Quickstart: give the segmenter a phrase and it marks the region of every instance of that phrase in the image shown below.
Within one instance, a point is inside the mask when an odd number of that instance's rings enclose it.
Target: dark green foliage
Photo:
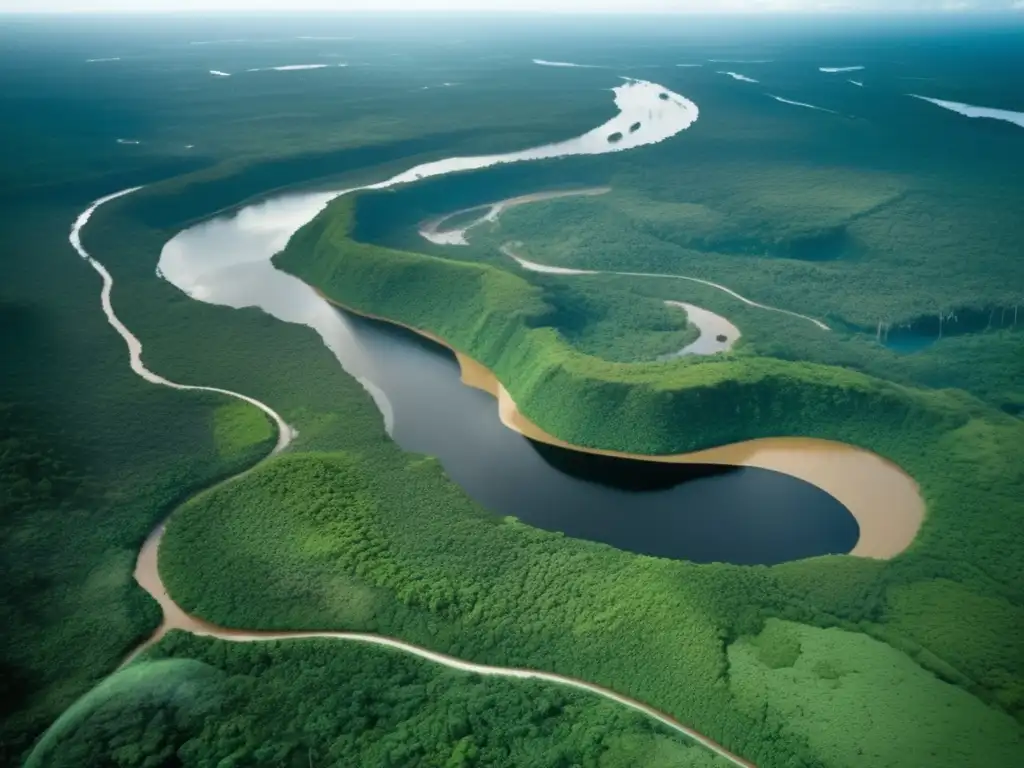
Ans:
[[[353,642],[325,640],[234,644],[174,633],[138,662],[103,683],[61,717],[34,751],[25,768],[146,768],[165,764],[193,768],[212,766],[355,766],[373,768],[429,766],[495,768],[527,765],[535,768],[642,766],[654,768],[707,768],[726,764],[701,747],[640,715],[591,695],[534,681],[513,681],[458,672],[391,650]]]
[[[956,422],[963,418],[937,396],[912,392],[847,371],[808,364],[790,364],[763,358],[724,359],[699,363],[687,360],[645,365],[623,365],[580,354],[543,321],[550,315],[541,289],[517,276],[491,266],[428,257],[355,242],[348,238],[353,212],[352,200],[342,197],[296,235],[275,262],[324,289],[341,303],[436,333],[493,370],[510,391],[524,413],[549,432],[575,443],[653,454],[678,452],[762,436],[786,434],[822,435],[825,423],[846,419],[844,436],[829,428],[831,437],[851,439],[868,422],[923,421],[922,426]]]
[[[25,768],[48,768],[88,766],[120,768],[176,764],[176,753],[189,734],[202,729],[203,721],[222,706],[224,677],[215,667],[190,659],[138,662],[112,675],[76,702],[61,715],[33,750],[25,764]]]
[[[91,356],[89,348],[68,354],[58,351],[62,345],[37,320],[36,307],[25,311],[0,302],[1,313],[15,321],[4,332],[4,374],[0,397],[32,404],[0,405],[0,576],[2,582],[0,658],[5,686],[0,763],[12,762],[46,724],[111,669],[133,645],[148,634],[160,618],[154,604],[131,579],[139,545],[156,522],[193,489],[252,462],[272,445],[262,413],[262,432],[241,434],[230,429],[230,450],[220,457],[211,440],[212,424],[225,398],[218,396],[170,393],[139,381],[127,368],[123,347],[110,345],[109,356]],[[64,287],[84,292],[79,302],[72,299],[67,309],[80,312],[77,329],[106,336],[95,301],[97,284],[74,286],[71,279]],[[52,378],[54,359],[65,361],[61,374],[79,383],[73,395],[63,392]],[[68,297],[55,283],[55,295]]]
[[[762,733],[754,720],[731,720],[729,700],[718,691],[726,667],[714,617],[746,602],[742,591],[767,588],[763,575],[741,569],[723,569],[740,577],[713,597],[705,589],[719,569],[703,570],[681,563],[640,558],[603,546],[557,536],[485,514],[448,482],[434,460],[404,459],[398,451],[371,472],[357,457],[338,454],[283,456],[242,479],[189,503],[173,518],[161,549],[161,572],[170,591],[189,610],[230,626],[293,629],[316,627],[378,631],[482,662],[553,669],[604,684],[660,706],[743,753],[768,758],[761,745]],[[797,738],[784,747],[791,753],[802,753]],[[686,665],[671,662],[685,646]],[[638,599],[655,590],[658,600]]]
[[[932,673],[1020,717],[1016,672],[990,674],[968,659],[976,640],[966,635],[937,639],[950,618],[940,610],[917,610],[909,600],[886,608],[886,594],[899,595],[901,586],[941,577],[958,582],[973,601],[986,592],[1005,620],[1020,622],[1024,591],[1017,559],[1022,548],[1019,499],[1024,497],[1024,473],[1013,445],[1024,441],[1023,426],[961,393],[914,390],[835,368],[745,356],[713,362],[618,366],[573,351],[540,321],[546,313],[543,288],[490,266],[426,257],[355,242],[348,238],[351,204],[342,199],[298,235],[278,260],[283,267],[300,273],[342,302],[437,333],[495,370],[527,415],[555,434],[578,442],[650,452],[667,452],[761,435],[807,434],[859,444],[893,459],[921,482],[930,518],[911,551],[889,564],[832,558],[780,566],[760,589],[733,571],[712,565],[700,571],[714,586],[716,608],[706,630],[736,637],[759,627],[759,617],[775,614],[802,621],[861,629],[903,651]],[[368,564],[348,566],[376,587],[391,585],[400,604],[461,624],[464,614],[452,600],[454,585],[431,597],[418,597],[386,566],[384,582],[375,580]],[[498,555],[482,556],[479,532],[461,547],[450,523],[438,529],[444,540],[433,546],[453,573],[471,573],[472,562],[453,563],[453,553],[468,548],[490,564]],[[513,635],[517,648],[528,646],[562,669],[579,670],[578,650],[556,653],[557,635],[573,633],[569,628],[537,642]],[[649,657],[623,678],[630,691],[666,706],[679,697],[644,682]],[[402,627],[402,636],[415,636],[432,623],[402,610],[392,616],[378,608],[370,627]],[[436,584],[441,572],[428,553],[417,556],[403,549],[399,562],[424,568],[410,584]],[[987,645],[985,666],[1014,670],[1020,642]],[[552,583],[581,585],[594,572],[615,573],[624,582],[622,565],[591,566],[552,577]],[[769,667],[791,666],[799,646],[774,643],[768,652]],[[674,711],[698,724],[709,706],[705,699],[701,709],[679,702]],[[630,639],[603,631],[603,643],[623,647],[615,656],[626,660]],[[821,679],[834,679],[837,662],[823,658],[815,668]],[[503,658],[515,652],[502,643],[499,650],[482,645],[483,658]],[[717,678],[715,653],[709,653],[702,688]],[[181,552],[190,551],[213,533],[200,527]],[[638,584],[628,589],[631,595],[659,595],[659,588]],[[381,540],[395,547],[402,534],[392,529]],[[585,616],[596,610],[576,604],[567,615]],[[587,669],[587,675],[610,675],[606,664]],[[701,644],[690,635],[678,641],[693,651]],[[652,626],[647,616],[628,620],[628,626]],[[190,526],[216,517],[195,512]],[[759,730],[759,745],[780,738]],[[695,577],[690,573],[670,581],[693,585]],[[471,603],[464,608],[479,621],[483,613]],[[368,530],[360,529],[359,542],[374,541]],[[695,683],[679,680],[673,690],[690,689]],[[441,635],[435,625],[426,636],[437,642]],[[504,594],[510,587],[497,585],[487,593]],[[378,551],[373,559],[385,564],[391,558]],[[442,287],[447,301],[430,299]],[[415,499],[436,498],[422,490]],[[362,543],[345,552],[363,552]],[[593,591],[607,596],[608,585]],[[511,535],[500,527],[493,536]],[[532,559],[519,554],[516,564]],[[488,583],[481,574],[472,583]],[[341,625],[352,619],[339,613]]]
[[[553,180],[547,163],[540,164],[532,189],[506,169],[431,180],[359,200],[355,240],[513,267],[496,249],[504,242],[522,240],[524,253],[533,261],[562,267],[687,275],[721,283],[754,300],[828,320],[835,332],[825,334],[797,319],[753,309],[719,292],[677,280],[618,277],[616,286],[709,307],[734,321],[759,354],[856,368],[880,377],[930,386],[964,388],[1015,414],[1024,402],[1024,295],[1021,291],[1019,188],[1008,175],[1005,159],[1020,149],[1001,140],[981,148],[972,165],[943,155],[941,170],[929,165],[937,159],[917,146],[897,153],[899,139],[887,132],[883,139],[856,122],[812,134],[825,146],[808,146],[805,133],[785,131],[771,139],[797,155],[776,157],[762,145],[748,157],[722,159],[719,119],[713,137],[696,124],[681,141],[600,158],[567,158]],[[470,248],[430,246],[415,235],[417,222],[452,198],[449,209],[564,186],[568,183],[611,185],[612,193],[591,197],[565,197],[504,210],[498,223],[473,229]],[[934,344],[917,353],[896,352],[875,341],[879,323],[888,324],[890,342],[911,334]],[[764,139],[766,114],[758,108],[756,118]],[[667,169],[686,165],[686,182]],[[807,128],[796,109],[791,121]],[[743,114],[758,104],[742,104]]]
[[[301,431],[296,449],[350,450],[352,457],[273,466],[192,504],[166,543],[201,535],[175,588],[197,603],[196,578],[209,577],[209,615],[260,624],[375,625],[452,653],[572,671],[651,698],[767,766],[876,761],[944,703],[957,716],[942,734],[924,726],[908,761],[999,765],[1013,725],[987,730],[1000,709],[1021,717],[1021,424],[958,393],[924,393],[791,360],[839,365],[906,385],[965,388],[1014,415],[1023,405],[1021,335],[1007,317],[905,356],[875,344],[874,323],[928,318],[938,309],[1008,307],[1019,298],[1019,128],[942,113],[907,100],[899,77],[929,75],[937,96],[1014,109],[1011,72],[1023,49],[1013,28],[966,32],[956,45],[986,52],[968,60],[950,56],[933,26],[871,39],[879,82],[859,94],[837,80],[814,80],[821,53],[800,42],[767,72],[781,94],[836,107],[859,119],[825,116],[775,104],[712,73],[678,70],[680,28],[645,28],[641,47],[623,46],[625,29],[530,30],[530,43],[509,41],[510,26],[470,33],[462,48],[402,28],[400,60],[390,58],[379,28],[344,50],[366,68],[218,81],[208,68],[244,69],[308,56],[309,22],[231,21],[241,34],[278,40],[236,50],[186,44],[210,36],[205,23],[181,18],[142,27],[122,19],[47,22],[17,18],[0,28],[4,190],[0,232],[0,402],[4,402],[2,525],[1,763],[13,763],[45,725],[113,666],[156,621],[154,607],[129,580],[139,542],[174,502],[265,453],[256,413],[224,412],[225,399],[163,390],[141,382],[127,369],[125,347],[97,311],[98,277],[67,247],[67,226],[90,200],[123,187],[179,175],[99,214],[85,237],[115,275],[114,306],[143,341],[148,365],[175,379],[236,389],[267,401]],[[538,261],[691,274],[726,283],[753,298],[828,318],[835,333],[740,305],[717,292],[673,281],[632,279],[614,286],[648,298],[693,300],[734,320],[745,336],[735,354],[719,365],[668,365],[672,376],[638,385],[655,367],[623,368],[588,357],[538,327],[558,301],[558,278],[454,271],[450,319],[423,316],[511,380],[532,417],[575,439],[658,449],[776,430],[849,439],[893,458],[919,479],[929,505],[927,522],[911,551],[889,563],[830,557],[768,569],[692,566],[633,557],[486,518],[429,461],[403,456],[387,441],[370,399],[310,333],[259,314],[199,304],[152,277],[160,247],[182,223],[278,188],[340,172],[342,184],[381,179],[423,158],[518,148],[579,134],[610,116],[610,103],[593,97],[640,61],[663,64],[656,78],[700,103],[702,119],[680,139],[616,155],[511,166],[380,195],[355,235],[407,248],[422,217],[542,188],[612,182],[614,195],[521,207],[461,257],[510,266],[484,244],[517,236]],[[325,689],[302,665],[304,654],[280,647],[280,678],[237,706],[279,720],[319,701]],[[874,674],[912,658],[915,698],[885,709],[885,732],[865,730],[873,700],[863,687],[834,702],[819,687],[846,683],[853,650],[891,703],[893,678]],[[754,658],[744,675],[730,662],[771,615],[802,623],[797,663],[772,670]],[[784,33],[772,27],[770,48],[741,34],[727,43],[695,25],[694,56],[777,56]],[[407,280],[438,291],[436,270],[406,265],[378,276],[363,262],[370,303]],[[606,281],[582,277],[569,303],[623,319]],[[300,483],[352,545],[340,562],[290,480]],[[541,72],[529,62],[541,46],[616,69]],[[570,325],[583,352],[615,357],[594,325]],[[802,665],[822,626],[858,631]],[[604,756],[613,765],[658,765],[640,746]],[[267,726],[268,739],[306,766],[292,734]],[[115,48],[125,66],[83,69],[82,60]],[[622,428],[636,418],[663,424],[648,435]],[[227,455],[219,458],[213,427],[229,425]],[[247,677],[261,645],[238,650]],[[247,722],[218,724],[244,745]],[[183,732],[160,726],[157,752]],[[500,349],[524,341],[521,356],[501,361]],[[390,742],[407,748],[419,737],[399,730]],[[183,642],[182,657],[216,652]],[[450,754],[471,758],[472,747],[456,742]],[[140,147],[115,144],[121,135],[143,138]],[[831,720],[813,720],[805,695]],[[647,735],[623,734],[618,742],[635,745]],[[418,90],[450,79],[460,88]],[[979,734],[991,740],[962,758]],[[977,697],[941,685],[921,668]],[[662,329],[654,317],[633,330]],[[282,764],[277,752],[251,758]],[[572,389],[584,378],[600,389]]]
[[[897,595],[914,569],[937,568],[926,555],[890,564],[844,558],[821,558],[771,569],[699,565],[637,557],[601,545],[565,538],[485,515],[449,483],[433,460],[405,458],[397,451],[371,471],[357,456],[339,454],[282,456],[239,481],[188,503],[172,520],[161,549],[161,572],[170,591],[188,610],[228,626],[270,629],[344,629],[380,632],[482,662],[552,669],[604,684],[664,709],[763,766],[814,764],[832,751],[832,741],[820,742],[813,729],[779,727],[778,719],[761,720],[760,709],[741,716],[732,686],[755,691],[754,677],[729,666],[722,643],[760,630],[764,615],[785,615],[807,623],[856,625],[870,609],[859,586]],[[860,650],[861,668],[877,677],[895,657],[914,672],[920,703],[904,722],[932,722],[930,709],[970,712],[962,730],[947,724],[919,736],[928,749],[942,751],[944,738],[967,742],[992,765],[1014,765],[1006,746],[1019,736],[1019,725],[954,686],[940,683],[928,670],[999,705],[1010,701],[991,698],[993,676],[965,677],[941,659],[972,654],[973,636],[945,637],[930,656],[911,640],[922,632],[941,632],[948,615],[916,610],[914,634],[899,632],[898,608],[892,612],[884,639],[898,649],[847,632],[811,665],[814,677],[834,681],[845,662],[847,641]],[[770,624],[755,645],[759,662],[770,670],[791,668],[803,654],[804,637],[813,627]],[[886,740],[870,729],[872,697],[856,694],[848,698],[829,727]],[[1016,645],[1010,638],[1004,646],[989,648],[986,663],[1012,669]],[[986,740],[975,741],[967,722],[984,722],[986,733],[998,734],[989,752]],[[877,693],[898,700],[904,680],[896,676]],[[991,597],[990,603],[1019,621],[1020,608]],[[906,650],[924,669],[917,667],[898,650]]]
[[[700,331],[694,326],[688,325],[685,311],[676,307],[668,307],[660,300],[639,296],[629,291],[607,287],[598,288],[567,280],[553,280],[542,285],[542,299],[552,309],[537,320],[538,325],[552,327],[574,348],[585,354],[615,362],[644,362],[678,351],[698,337]]]

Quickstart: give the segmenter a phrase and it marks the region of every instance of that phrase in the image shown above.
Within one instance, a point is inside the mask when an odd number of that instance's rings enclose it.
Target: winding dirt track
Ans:
[[[514,251],[515,244],[509,243],[502,246],[501,252],[518,263],[523,269],[540,273],[571,275],[595,275],[599,274],[638,277],[649,277],[681,280],[700,284],[717,289],[750,306],[768,311],[780,313],[808,321],[825,331],[832,330],[827,324],[815,318],[799,313],[781,308],[756,302],[721,284],[698,278],[675,274],[616,271],[604,271],[579,269],[550,266],[527,260]]]
[[[611,187],[604,186],[570,190],[564,190],[532,193],[499,201],[457,210],[423,222],[420,226],[418,232],[424,239],[439,245],[468,245],[466,237],[469,230],[485,222],[496,222],[504,211],[516,206],[547,200],[573,196],[593,196],[606,194],[611,191]],[[440,231],[439,227],[446,221],[460,214],[478,211],[487,211],[476,219],[458,228]]]
[[[424,239],[439,245],[468,245],[467,234],[469,230],[485,222],[496,222],[503,211],[516,206],[569,196],[596,196],[611,192],[611,187],[594,187],[584,189],[534,193],[454,211],[421,223],[417,231]],[[752,307],[783,314],[805,320],[826,331],[832,330],[827,324],[815,318],[793,311],[756,302],[721,284],[698,278],[675,274],[616,271],[605,271],[549,266],[527,260],[514,251],[521,243],[507,243],[500,248],[502,253],[515,261],[525,270],[542,273],[569,275],[608,275],[661,278],[688,281],[714,288]],[[439,227],[454,216],[476,210],[487,210],[481,216],[459,228],[439,232]]]
[[[129,654],[124,663],[129,662],[170,630],[175,629],[232,642],[253,642],[326,638],[365,643],[394,649],[460,671],[496,677],[539,680],[592,693],[642,713],[700,744],[731,763],[742,768],[757,768],[754,764],[731,752],[713,740],[648,705],[607,688],[571,677],[531,669],[491,666],[465,661],[393,638],[374,634],[349,632],[290,632],[250,631],[220,627],[189,615],[170,598],[160,578],[157,563],[159,544],[165,528],[162,522],[148,538],[140,553],[135,573],[140,585],[160,604],[163,611],[163,621],[153,636]],[[115,314],[111,300],[113,278],[103,265],[92,257],[81,244],[81,231],[94,213],[101,205],[136,191],[142,187],[134,187],[96,200],[74,222],[69,239],[72,246],[102,277],[101,305],[109,323],[121,336],[128,345],[131,369],[146,381],[175,389],[214,392],[245,401],[259,408],[276,423],[279,439],[267,459],[285,449],[297,434],[278,413],[265,404],[246,395],[221,388],[179,384],[148,370],[142,362],[142,344]],[[228,484],[250,472],[251,468],[221,483]]]

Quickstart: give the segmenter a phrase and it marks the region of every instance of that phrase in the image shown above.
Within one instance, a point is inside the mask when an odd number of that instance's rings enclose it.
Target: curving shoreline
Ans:
[[[924,520],[925,506],[916,482],[895,464],[874,453],[842,443],[815,438],[789,437],[761,438],[689,453],[654,456],[599,449],[573,445],[545,432],[522,414],[505,388],[498,382],[499,417],[504,425],[532,440],[585,453],[621,458],[666,463],[718,464],[761,468],[790,475],[817,487],[839,501],[856,519],[860,529],[858,541],[848,555],[877,559],[890,559],[900,554],[912,544]],[[463,368],[463,382],[475,387],[476,365],[475,361]],[[494,374],[483,369],[492,380]]]
[[[545,265],[525,259],[515,252],[513,247],[522,244],[508,243],[501,247],[501,252],[518,263],[521,268],[531,272],[568,275],[612,275],[638,277],[651,277],[681,280],[700,284],[717,289],[750,306],[764,310],[785,314],[808,321],[825,331],[831,331],[830,327],[818,319],[789,310],[759,303],[747,298],[725,286],[714,282],[698,278],[668,273],[651,273],[620,271],[610,271],[588,270]]]
[[[367,633],[349,632],[292,632],[250,631],[220,627],[188,614],[170,597],[160,577],[158,560],[159,546],[166,528],[165,519],[149,535],[141,548],[133,575],[141,587],[160,604],[163,619],[153,635],[130,652],[118,668],[128,664],[172,629],[232,642],[249,642],[324,638],[361,642],[394,649],[461,671],[483,675],[519,679],[533,679],[570,687],[598,695],[646,715],[703,746],[740,768],[757,768],[754,764],[731,752],[717,742],[648,705],[607,688],[572,677],[532,669],[492,666],[466,661],[394,638]],[[78,254],[100,274],[102,279],[101,305],[109,323],[121,335],[129,349],[130,366],[135,373],[149,382],[179,390],[210,391],[240,399],[259,408],[272,419],[278,429],[278,440],[270,453],[250,468],[220,482],[214,488],[235,481],[286,448],[297,434],[272,408],[254,398],[222,388],[179,384],[150,371],[141,361],[142,344],[118,318],[112,305],[113,278],[103,265],[92,257],[81,244],[81,231],[98,208],[106,203],[137,191],[137,186],[96,200],[75,220],[68,239]]]
[[[430,242],[440,245],[469,245],[465,235],[469,230],[485,222],[496,222],[504,211],[517,206],[547,200],[573,196],[594,196],[606,194],[612,190],[610,186],[579,189],[533,193],[462,209],[422,222],[418,228],[418,234]],[[446,221],[460,214],[486,209],[486,213],[461,228],[440,231],[438,228]]]
[[[761,438],[688,453],[659,455],[641,454],[582,446],[565,441],[548,433],[524,416],[509,393],[491,370],[437,335],[391,319],[351,308],[314,289],[327,302],[352,314],[404,328],[453,351],[459,364],[462,384],[491,394],[497,401],[499,418],[505,426],[531,440],[582,453],[659,463],[715,464],[759,468],[787,474],[823,490],[845,506],[858,522],[861,534],[849,555],[877,559],[890,559],[900,554],[913,543],[925,516],[925,505],[916,481],[893,462],[867,450],[843,443],[816,438],[794,437]]]
[[[392,638],[364,633],[342,632],[257,632],[220,627],[188,614],[168,595],[160,577],[158,558],[165,522],[156,527],[141,548],[135,570],[135,579],[161,606],[163,619],[155,633],[129,654],[124,663],[128,663],[173,629],[235,642],[328,638],[370,643],[410,653],[429,661],[464,671],[511,678],[542,680],[591,692],[645,714],[701,744],[735,765],[753,767],[752,763],[729,751],[716,742],[643,703],[593,683],[553,673],[520,668],[494,667],[461,660]],[[102,276],[101,302],[108,321],[128,345],[132,370],[147,381],[176,389],[214,392],[243,400],[259,408],[273,420],[278,430],[278,439],[271,456],[285,449],[297,433],[280,416],[264,403],[236,392],[213,387],[178,384],[150,371],[142,362],[142,344],[116,316],[111,303],[112,277],[102,264],[91,257],[81,244],[80,232],[95,210],[105,203],[138,190],[134,187],[97,200],[76,219],[70,235],[71,246]],[[484,167],[495,163],[552,156],[547,153],[565,150],[566,143],[510,155],[452,159],[415,167],[384,182],[363,188],[377,189],[455,170]],[[540,434],[540,430],[525,420],[499,382],[487,371],[491,380],[485,384],[498,396],[501,421],[524,434],[530,426]],[[695,281],[716,287],[751,305],[802,317],[827,330],[825,324],[797,313],[757,304],[722,286],[702,280],[673,275],[646,275]],[[673,132],[684,129],[697,118],[696,106],[680,97],[681,121]],[[580,141],[579,153],[599,153],[588,142],[600,129],[596,129]],[[324,194],[312,207],[318,210],[334,197],[346,192]],[[469,381],[472,366],[460,356],[464,382]],[[616,89],[617,98],[631,95],[632,89]],[[228,483],[245,475],[251,468],[219,483]],[[443,340],[430,334],[422,334],[446,346]],[[642,143],[662,140],[657,133]],[[640,456],[648,460],[666,460],[662,457]],[[602,145],[599,152],[610,151]],[[546,436],[554,445],[556,438]]]
[[[113,310],[111,298],[113,279],[105,267],[88,253],[81,242],[81,231],[100,206],[140,190],[143,187],[134,187],[97,199],[74,221],[69,237],[69,241],[78,254],[96,270],[102,278],[101,305],[108,322],[124,340],[129,350],[130,366],[135,373],[148,382],[184,391],[204,391],[218,393],[244,401],[262,410],[276,425],[279,439],[271,453],[275,454],[285,449],[297,434],[278,413],[262,402],[240,393],[216,387],[180,384],[165,378],[147,368],[142,361],[142,344],[120,320]]]
[[[687,302],[667,300],[665,305],[682,309],[686,313],[688,322],[693,324],[699,331],[697,339],[675,352],[663,355],[658,360],[671,360],[689,355],[713,355],[728,351],[732,348],[742,335],[740,330],[726,318],[702,307]]]

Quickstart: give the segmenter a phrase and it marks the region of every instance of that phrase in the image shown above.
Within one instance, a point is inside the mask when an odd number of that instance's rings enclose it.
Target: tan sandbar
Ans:
[[[845,506],[858,522],[860,536],[850,555],[880,559],[889,559],[903,552],[913,541],[924,519],[925,506],[917,483],[896,464],[870,451],[843,443],[815,438],[793,437],[762,438],[683,454],[649,455],[578,446],[547,433],[523,415],[506,389],[489,369],[435,335],[390,319],[354,310],[324,296],[325,300],[349,312],[411,330],[453,351],[460,366],[462,384],[490,393],[497,399],[500,419],[505,426],[535,441],[590,454],[664,463],[692,463],[755,467],[775,471],[795,477],[823,490]]]

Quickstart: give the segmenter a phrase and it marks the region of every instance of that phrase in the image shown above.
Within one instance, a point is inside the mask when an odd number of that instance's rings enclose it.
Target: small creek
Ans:
[[[611,187],[595,187],[582,189],[535,193],[459,210],[423,222],[418,229],[419,235],[431,243],[450,246],[469,244],[468,235],[470,230],[486,222],[495,223],[505,210],[521,205],[573,196],[590,196],[601,195],[611,191]],[[730,350],[740,336],[740,331],[727,319],[707,309],[682,301],[665,301],[666,305],[685,310],[690,323],[698,328],[699,338],[677,351],[663,355],[658,360],[668,360],[689,355],[712,355]],[[520,243],[502,245],[500,250],[528,271],[551,274],[572,275],[586,275],[601,274],[597,271],[545,266],[521,258],[513,248],[521,248]],[[464,220],[461,226],[449,224],[454,220]],[[463,219],[468,214],[473,214],[472,219]]]

